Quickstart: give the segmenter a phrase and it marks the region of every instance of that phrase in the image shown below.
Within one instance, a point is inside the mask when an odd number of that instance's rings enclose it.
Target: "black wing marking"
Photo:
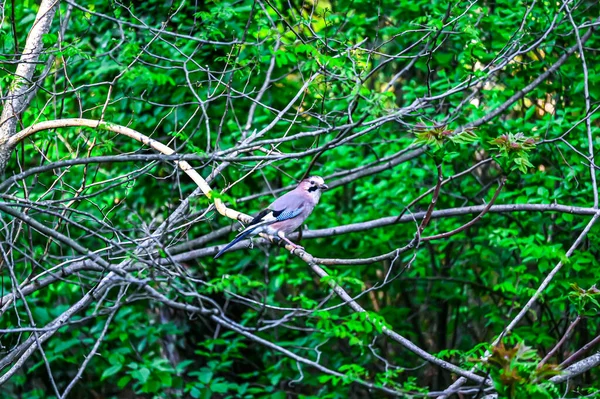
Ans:
[[[262,221],[263,218],[267,215],[272,212],[275,213],[272,210],[267,208],[268,209],[265,209],[256,215],[252,221],[250,222],[248,226],[251,226],[257,224]]]

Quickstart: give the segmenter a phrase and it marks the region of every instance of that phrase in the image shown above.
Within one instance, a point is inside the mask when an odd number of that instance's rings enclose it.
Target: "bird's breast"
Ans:
[[[286,234],[288,234],[294,231],[301,226],[304,220],[303,218],[292,218],[294,219],[286,220],[274,223],[268,226],[268,234],[274,235],[280,231]]]

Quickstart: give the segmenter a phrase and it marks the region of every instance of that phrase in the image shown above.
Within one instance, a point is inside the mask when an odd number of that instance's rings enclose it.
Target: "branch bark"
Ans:
[[[11,137],[15,135],[20,115],[29,104],[28,92],[36,87],[33,78],[39,59],[43,49],[43,43],[42,39],[44,34],[48,33],[59,2],[58,0],[42,0],[35,20],[29,33],[15,73],[15,78],[7,95],[0,118],[0,175],[3,175],[5,169],[14,146],[14,141],[10,141]]]

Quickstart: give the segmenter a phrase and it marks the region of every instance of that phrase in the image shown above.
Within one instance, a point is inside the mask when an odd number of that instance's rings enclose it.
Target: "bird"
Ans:
[[[254,236],[264,232],[272,236],[276,236],[290,245],[295,249],[305,249],[291,241],[284,235],[291,233],[303,224],[303,223],[310,215],[319,201],[323,191],[329,189],[322,177],[316,176],[311,176],[302,180],[295,189],[285,194],[278,198],[265,209],[257,214],[249,224],[227,245],[214,256],[215,260],[235,244],[248,236]]]

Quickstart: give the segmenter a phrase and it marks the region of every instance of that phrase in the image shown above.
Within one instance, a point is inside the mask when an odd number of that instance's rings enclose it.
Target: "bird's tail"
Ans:
[[[238,236],[217,253],[214,257],[214,259],[215,259],[219,258],[222,254],[234,245],[245,238],[256,229],[254,228],[250,228],[252,229],[247,229],[239,234]]]

